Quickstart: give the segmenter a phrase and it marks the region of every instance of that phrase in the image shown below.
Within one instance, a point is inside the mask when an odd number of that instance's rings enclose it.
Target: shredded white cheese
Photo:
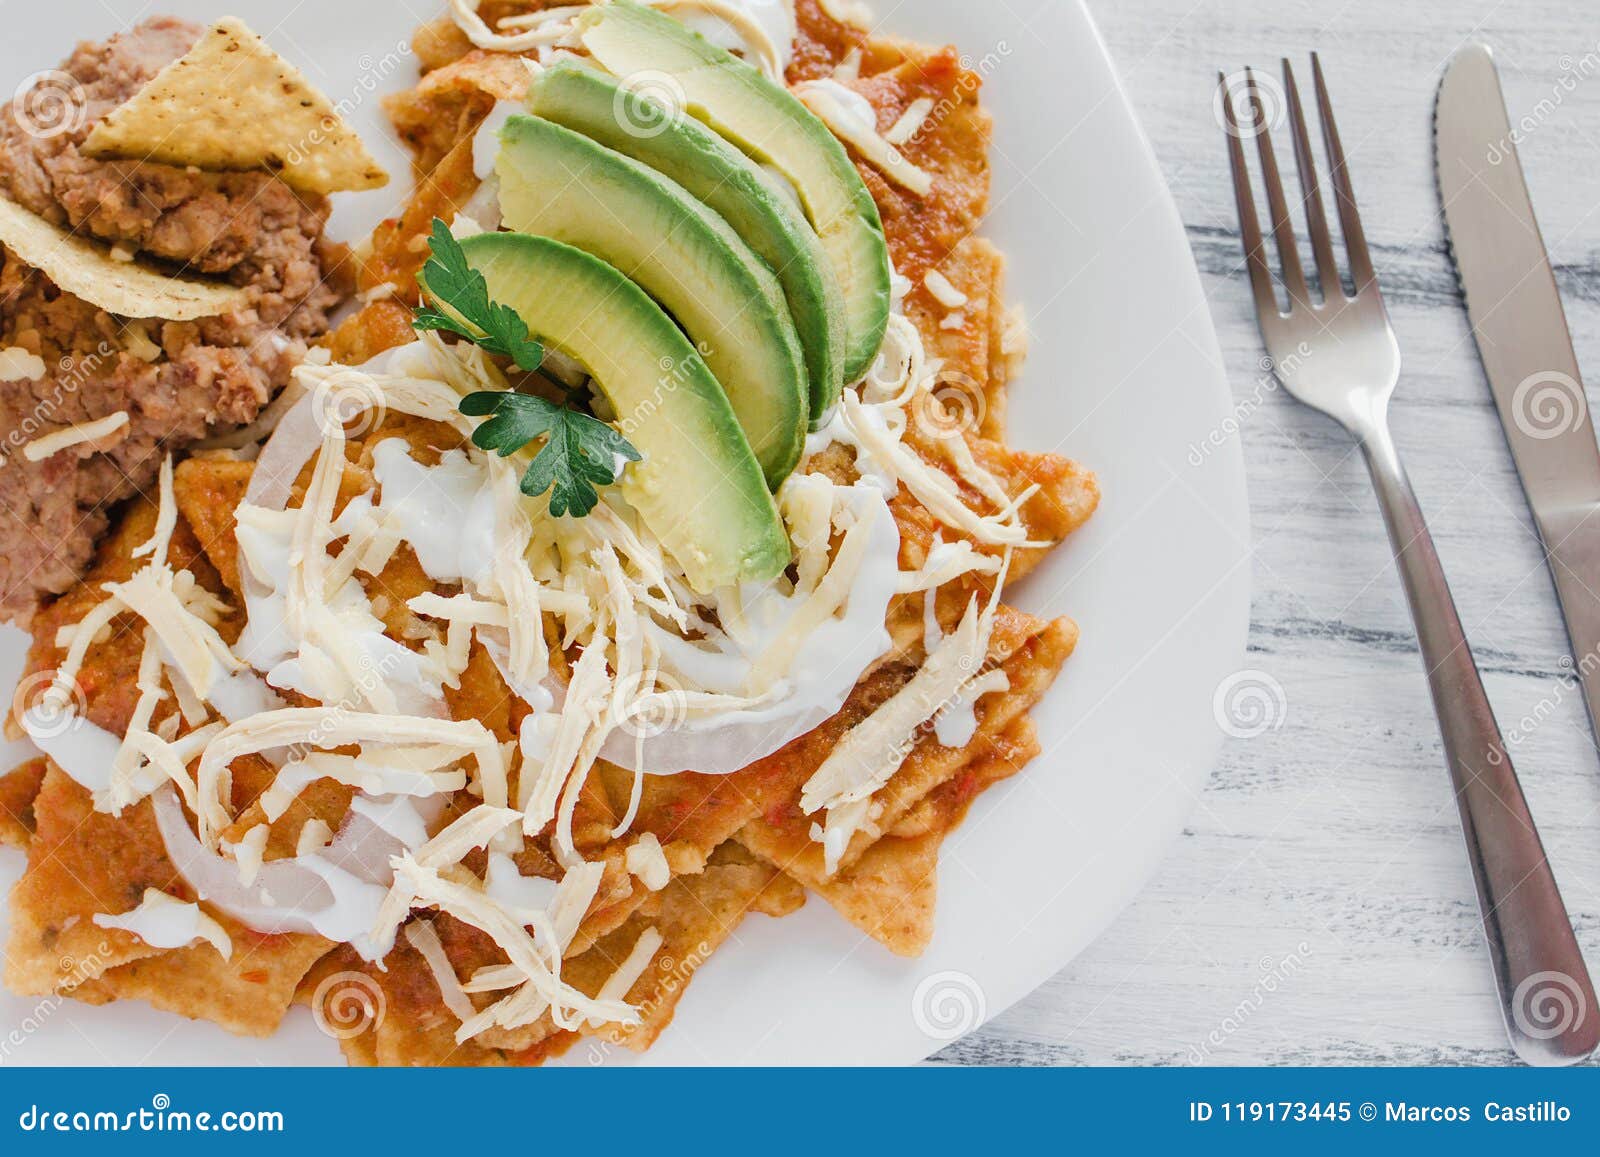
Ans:
[[[885,140],[892,145],[899,146],[908,142],[921,131],[935,106],[934,100],[929,97],[920,97],[913,101],[890,128],[883,135]]]
[[[407,939],[423,958],[435,979],[445,1006],[461,1021],[469,1020],[477,1012],[471,1000],[463,989],[436,931],[431,922],[418,919],[407,925],[405,932]]]
[[[795,88],[795,94],[834,134],[854,148],[865,159],[883,172],[890,180],[918,196],[925,196],[931,191],[933,179],[929,173],[914,165],[892,144],[877,132],[872,106],[852,90],[831,78],[802,83]]]
[[[37,381],[44,377],[46,367],[41,357],[22,347],[10,346],[0,349],[0,381]]]
[[[802,788],[801,809],[808,814],[825,808],[829,811],[821,832],[828,872],[835,870],[855,830],[867,817],[864,806],[889,780],[912,749],[919,728],[957,698],[964,684],[980,669],[987,652],[990,621],[973,598],[959,625],[927,658],[910,682],[846,735]]]
[[[671,870],[658,838],[654,833],[645,832],[625,852],[625,865],[629,873],[637,877],[650,891],[658,891],[665,887],[671,878]]]
[[[130,417],[127,411],[121,410],[95,420],[71,425],[33,439],[22,446],[22,456],[30,462],[39,462],[65,450],[82,445],[101,446],[129,428]]]
[[[507,777],[503,754],[492,733],[475,721],[452,721],[354,712],[337,705],[332,707],[286,708],[261,713],[229,725],[208,744],[201,758],[197,774],[199,833],[202,843],[215,849],[218,834],[230,821],[227,803],[231,790],[231,763],[242,756],[294,745],[316,748],[334,748],[352,744],[401,747],[446,747],[474,758],[486,790],[504,798]]]
[[[967,304],[969,300],[966,294],[957,289],[944,274],[935,269],[930,269],[924,276],[924,285],[935,299],[947,309],[954,310],[959,309]]]
[[[634,985],[644,973],[664,943],[664,938],[655,927],[648,927],[639,935],[628,955],[606,980],[597,994],[599,1000],[624,1001]],[[601,1022],[589,1021],[593,1026]]]

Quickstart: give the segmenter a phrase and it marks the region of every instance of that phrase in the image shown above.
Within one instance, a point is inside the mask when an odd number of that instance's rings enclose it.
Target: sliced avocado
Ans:
[[[756,160],[773,165],[793,184],[835,270],[845,302],[844,381],[856,381],[867,371],[881,346],[890,307],[890,265],[879,210],[845,150],[824,124],[790,92],[669,16],[631,0],[612,0],[582,13],[576,21],[583,44],[606,69],[621,78],[666,73],[683,89],[687,111]]]
[[[484,233],[460,241],[469,264],[484,275],[490,297],[516,311],[533,337],[582,363],[617,416],[616,424],[643,456],[622,473],[621,492],[682,568],[695,591],[776,577],[790,562],[790,544],[755,457],[716,378],[671,318],[638,286],[613,267],[584,251],[547,238],[511,233]]]
[[[590,66],[564,61],[544,71],[529,88],[528,105],[534,114],[577,132],[650,167],[679,184],[725,220],[775,272],[781,284],[803,348],[809,380],[810,417],[814,426],[835,405],[843,382],[844,312],[840,290],[830,260],[816,233],[792,199],[766,171],[694,119],[675,115]]]
[[[588,138],[541,118],[518,115],[506,121],[496,166],[503,219],[508,229],[552,237],[596,255],[634,280],[676,318],[723,387],[773,490],[794,469],[802,452],[809,411],[806,371],[802,349],[780,285],[771,271],[722,219],[669,178]]]

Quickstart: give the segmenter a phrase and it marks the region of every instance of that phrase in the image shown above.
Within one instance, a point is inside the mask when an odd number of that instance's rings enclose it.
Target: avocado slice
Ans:
[[[793,471],[802,453],[809,411],[806,369],[800,343],[780,285],[770,270],[723,220],[669,178],[588,138],[539,117],[517,115],[506,121],[496,166],[503,222],[512,230],[548,236],[594,254],[634,280],[678,320],[723,388],[772,489]]]
[[[530,86],[527,104],[534,114],[577,132],[656,170],[681,186],[724,219],[775,272],[782,287],[802,345],[809,379],[810,420],[816,426],[837,402],[843,380],[844,313],[842,296],[829,257],[804,214],[766,172],[712,131],[690,118],[675,115],[590,66],[564,61],[545,70]]]
[[[867,373],[881,345],[890,308],[890,263],[879,210],[845,150],[824,124],[787,90],[669,16],[631,0],[612,0],[580,14],[576,22],[583,45],[606,69],[621,78],[666,73],[680,85],[686,99],[686,111],[758,161],[772,164],[793,184],[834,268],[845,302],[844,380],[851,383]]]
[[[791,561],[790,543],[760,469],[720,384],[679,328],[645,292],[615,268],[581,250],[548,238],[511,233],[484,233],[460,241],[469,264],[484,275],[490,297],[517,312],[535,338],[580,362],[617,415],[616,424],[643,456],[622,473],[621,492],[685,572],[689,583],[698,593],[741,582],[771,580]]]

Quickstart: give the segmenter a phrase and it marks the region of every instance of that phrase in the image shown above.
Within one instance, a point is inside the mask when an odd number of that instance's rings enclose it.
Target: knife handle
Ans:
[[[1425,520],[1401,463],[1385,419],[1357,433],[1378,494],[1394,554],[1412,612],[1460,814],[1508,1035],[1517,1054],[1530,1065],[1561,1065],[1581,1062],[1600,1046],[1600,1007],[1567,913],[1479,675]]]

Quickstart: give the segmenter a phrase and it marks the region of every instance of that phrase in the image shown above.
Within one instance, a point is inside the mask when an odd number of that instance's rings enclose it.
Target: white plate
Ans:
[[[1012,256],[1010,296],[1028,309],[1033,353],[1009,403],[1012,440],[1026,448],[1059,450],[1099,471],[1105,500],[1093,522],[1015,592],[1025,609],[1077,618],[1083,642],[1036,716],[1045,753],[1020,776],[988,793],[945,849],[936,938],[921,960],[895,959],[816,901],[781,922],[752,915],[695,980],[650,1063],[903,1063],[918,1060],[1028,993],[1085,948],[1138,891],[1176,835],[1222,739],[1211,708],[1215,688],[1238,667],[1248,619],[1248,517],[1237,442],[1208,443],[1226,425],[1232,404],[1196,272],[1173,203],[1087,12],[1075,2],[1017,0],[1005,5],[923,0],[894,7],[887,29],[918,40],[955,42],[987,80],[983,97],[997,117],[990,235]],[[0,1027],[22,1031],[0,1063],[336,1063],[338,1050],[296,1009],[276,1037],[258,1043],[128,1003],[102,1007],[0,996]],[[411,81],[406,7],[375,0],[284,7],[275,0],[163,1],[151,7],[204,20],[229,11],[245,18],[345,107],[394,173],[405,173],[404,157],[385,132],[375,93]],[[55,63],[77,38],[115,30],[100,0],[57,0],[15,9],[0,55],[0,87]],[[394,189],[361,195],[339,209],[346,235],[393,208]],[[22,659],[19,634],[0,635],[0,676],[8,687]],[[20,855],[3,854],[4,886],[20,872]],[[576,1063],[600,1059],[578,1048]]]

